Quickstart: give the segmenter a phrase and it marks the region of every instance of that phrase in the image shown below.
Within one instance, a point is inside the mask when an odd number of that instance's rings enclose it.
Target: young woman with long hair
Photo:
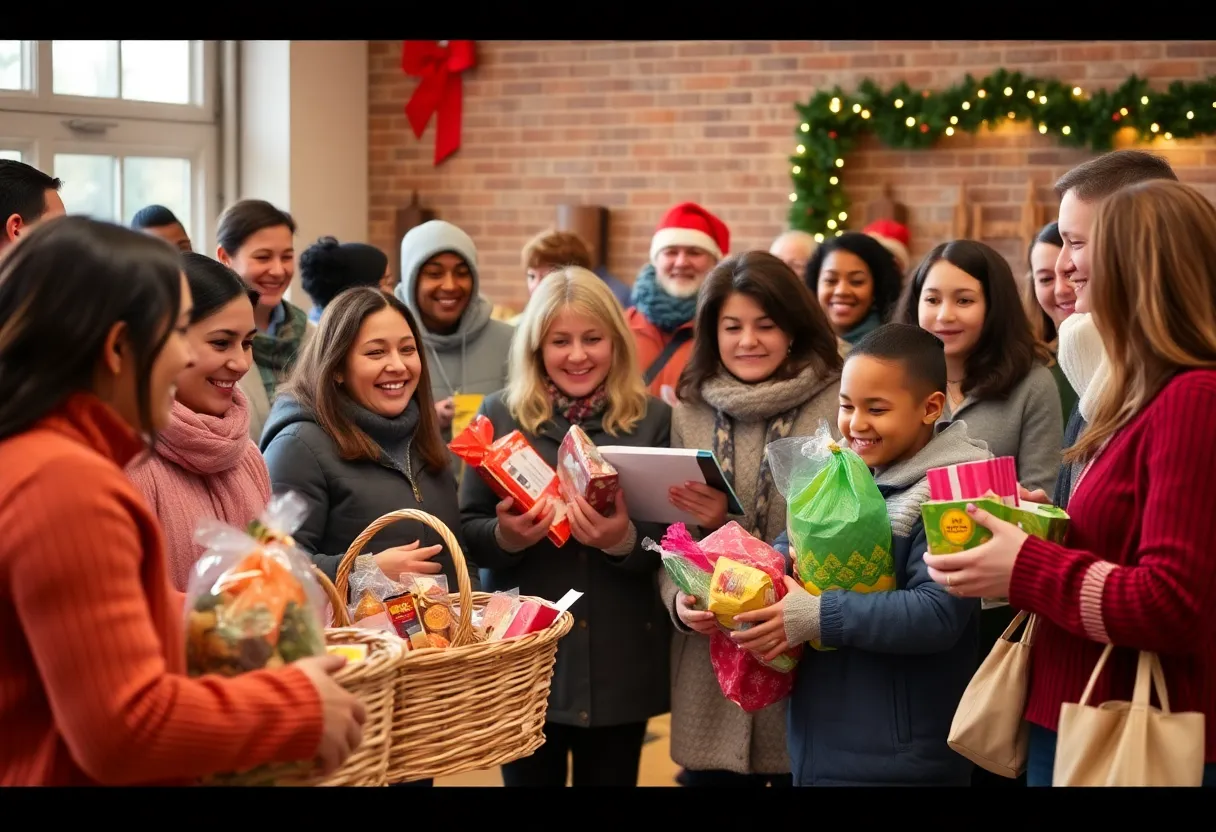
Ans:
[[[971,597],[1008,596],[1012,604],[1039,616],[1031,662],[1026,718],[1030,724],[1028,784],[1051,786],[1061,705],[1078,701],[1107,645],[1115,647],[1091,694],[1094,703],[1130,700],[1139,650],[1158,653],[1172,711],[1205,714],[1203,786],[1216,786],[1216,621],[1210,613],[1216,600],[1215,516],[1209,499],[1211,474],[1216,465],[1216,209],[1200,192],[1179,182],[1157,179],[1119,189],[1097,205],[1089,251],[1088,305],[1109,357],[1111,377],[1100,393],[1090,425],[1065,457],[1084,466],[1069,501],[1070,524],[1065,545],[1043,541],[976,509],[971,516],[994,533],[992,540],[966,553],[926,558],[934,578],[955,594]]]
[[[187,677],[182,595],[170,587],[159,523],[122,469],[169,425],[175,379],[194,362],[188,334],[192,298],[176,250],[150,235],[79,216],[51,220],[22,236],[0,266],[0,571],[0,785],[186,785],[200,777],[272,763],[318,759],[332,773],[361,741],[364,706],[329,677],[345,660],[331,656],[302,659],[285,668],[250,672],[237,677]]]
[[[747,513],[737,520],[757,538],[771,543],[786,527],[786,503],[775,487],[764,453],[767,443],[789,436],[813,435],[823,421],[836,425],[841,359],[833,330],[812,293],[786,264],[771,253],[754,251],[726,258],[711,271],[700,291],[692,356],[681,377],[671,435],[673,447],[713,449]],[[723,696],[711,666],[709,634],[715,626],[712,615],[691,609],[690,602],[663,573],[660,577],[660,592],[677,631],[672,638],[672,756],[685,770],[680,780],[688,785],[791,786],[786,738],[786,702],[749,714]],[[671,493],[671,503],[697,516],[701,533],[708,533],[727,522],[725,494],[700,484],[690,484]]]
[[[255,335],[254,312],[256,297],[230,268],[202,254],[187,252],[180,256],[193,302],[187,334],[196,360],[178,375],[169,424],[158,434],[154,453],[137,457],[126,471],[153,508],[165,533],[171,581],[177,590],[185,592],[193,566],[203,551],[193,539],[200,518],[217,518],[240,529],[259,516],[270,500],[270,482],[262,456],[248,435],[249,409],[239,383],[252,366],[252,341]]]

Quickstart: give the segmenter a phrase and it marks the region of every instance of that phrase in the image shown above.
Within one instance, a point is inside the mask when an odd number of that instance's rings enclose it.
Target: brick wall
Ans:
[[[416,188],[423,204],[470,233],[480,249],[484,292],[498,302],[521,304],[526,295],[518,251],[529,236],[554,222],[557,203],[603,204],[611,211],[609,265],[612,272],[629,282],[646,260],[650,237],[663,210],[679,201],[694,200],[721,215],[732,231],[732,251],[764,247],[786,226],[789,164],[798,119],[792,102],[807,100],[819,86],[851,89],[867,75],[885,88],[901,79],[930,89],[954,84],[968,72],[980,78],[1000,66],[1091,88],[1113,88],[1134,73],[1164,85],[1216,75],[1216,42],[821,41],[479,42],[477,68],[465,75],[463,148],[438,168],[433,166],[434,122],[418,141],[410,131],[402,110],[416,83],[400,71],[400,40],[370,44],[370,241],[395,250],[394,215]],[[1065,149],[1025,125],[1006,125],[987,134],[955,136],[923,151],[891,151],[870,140],[849,157],[847,182],[856,217],[887,181],[909,210],[914,257],[949,237],[960,185],[995,227],[1018,219],[1029,179],[1036,183],[1039,201],[1055,217],[1052,181],[1091,153]],[[1153,149],[1168,157],[1181,177],[1216,198],[1216,140],[1158,141]],[[986,239],[1015,262],[1023,256],[1024,242],[1008,237]]]

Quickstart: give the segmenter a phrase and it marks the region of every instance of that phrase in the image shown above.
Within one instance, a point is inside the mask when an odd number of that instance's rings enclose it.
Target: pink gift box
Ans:
[[[1007,505],[1018,506],[1018,485],[1015,458],[1007,456],[998,458],[930,469],[927,474],[930,487],[930,498],[935,501],[968,500],[994,497]]]

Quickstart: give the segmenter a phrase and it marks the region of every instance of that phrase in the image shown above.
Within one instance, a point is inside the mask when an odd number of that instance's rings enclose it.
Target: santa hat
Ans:
[[[880,242],[899,262],[902,269],[906,269],[910,263],[909,240],[909,231],[905,225],[890,219],[883,219],[870,223],[862,231]]]
[[[704,208],[692,202],[684,202],[669,210],[660,223],[652,239],[650,250],[650,259],[652,264],[661,250],[670,246],[691,246],[699,248],[713,255],[720,260],[729,250],[729,230],[721,220]]]

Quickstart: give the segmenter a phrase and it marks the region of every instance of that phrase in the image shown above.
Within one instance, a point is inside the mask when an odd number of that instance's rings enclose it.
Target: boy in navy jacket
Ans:
[[[867,594],[835,589],[813,596],[787,576],[788,595],[775,606],[736,617],[756,626],[733,634],[736,642],[766,657],[778,655],[790,646],[819,638],[830,651],[804,650],[790,700],[788,741],[794,785],[969,785],[973,764],[947,747],[947,735],[958,703],[977,666],[979,600],[954,597],[930,578],[922,556],[928,549],[919,507],[929,498],[928,469],[989,458],[985,444],[967,437],[965,424],[958,421],[938,431],[935,427],[945,404],[947,381],[943,345],[933,334],[914,326],[888,324],[867,335],[851,349],[842,373],[838,427],[844,442],[867,463],[886,502],[891,527],[897,589]],[[773,545],[789,557],[788,534],[784,533]]]

